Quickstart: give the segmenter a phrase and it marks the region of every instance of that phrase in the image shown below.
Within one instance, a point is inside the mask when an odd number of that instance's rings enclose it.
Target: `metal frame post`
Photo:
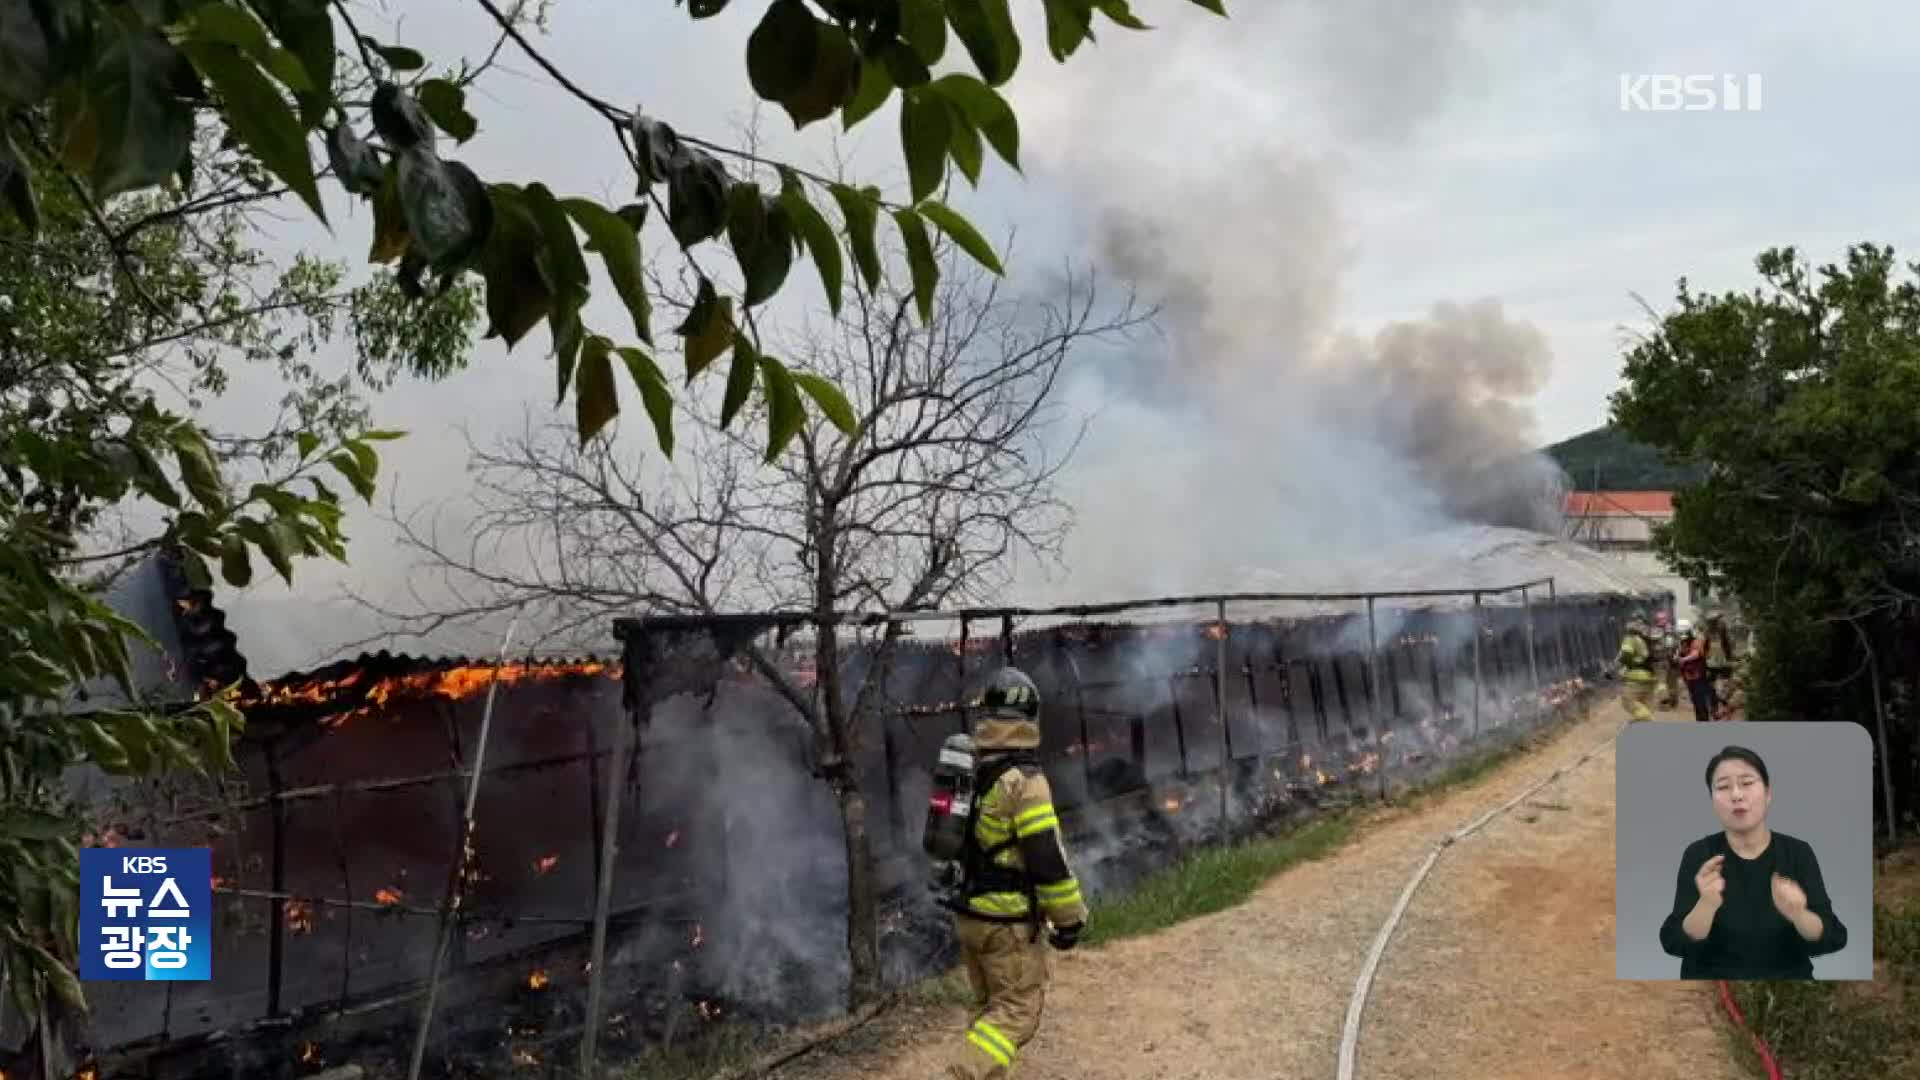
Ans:
[[[1473,595],[1472,629],[1473,633],[1473,704],[1472,711],[1473,737],[1477,738],[1480,727],[1483,671],[1482,660],[1482,641],[1484,633],[1481,623],[1482,615],[1482,593],[1475,591]]]
[[[472,856],[478,791],[482,780],[493,712],[505,657],[519,620],[517,613],[502,638],[493,678],[489,684],[474,761],[465,800],[461,837],[447,903],[442,913],[440,933],[423,1013],[413,1050],[408,1076],[412,1080],[420,1078],[434,1017],[441,977],[458,923],[458,915],[463,902],[468,866]]]
[[[1220,773],[1220,818],[1224,836],[1229,820],[1229,784],[1233,762],[1232,746],[1227,715],[1225,686],[1228,652],[1227,643],[1226,600],[1218,600],[1217,611],[1220,633],[1216,640],[1216,660],[1215,683],[1217,715],[1221,728],[1223,758]]]
[[[1527,653],[1531,684],[1531,694],[1533,710],[1536,715],[1540,712],[1540,693],[1541,687],[1537,664],[1535,644],[1535,629],[1529,588],[1523,587],[1521,592],[1526,623],[1526,633]]]
[[[1374,596],[1368,596],[1366,600],[1369,635],[1368,650],[1368,662],[1370,689],[1368,706],[1370,723],[1378,748],[1379,759],[1376,764],[1380,777],[1380,795],[1384,799],[1387,793],[1387,759],[1388,747],[1381,727],[1379,706],[1381,693],[1378,658],[1375,608],[1376,602]]]

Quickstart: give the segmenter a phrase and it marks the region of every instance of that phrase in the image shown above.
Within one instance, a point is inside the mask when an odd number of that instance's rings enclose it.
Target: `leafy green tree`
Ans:
[[[143,705],[130,682],[129,645],[144,633],[100,603],[99,586],[129,561],[162,547],[177,549],[192,579],[245,586],[261,563],[290,581],[294,559],[319,555],[344,558],[343,503],[329,481],[370,498],[378,469],[377,444],[393,433],[369,431],[362,383],[381,384],[403,371],[433,374],[463,363],[481,302],[477,288],[455,289],[424,311],[405,300],[390,274],[350,286],[345,266],[298,256],[281,268],[248,244],[252,192],[271,189],[250,156],[222,150],[211,135],[196,143],[203,181],[194,195],[152,192],[127,197],[102,211],[48,168],[40,178],[34,258],[16,258],[24,240],[0,236],[0,385],[0,821],[0,979],[27,1017],[41,1015],[42,991],[54,991],[55,1010],[85,1005],[69,968],[75,959],[77,852],[84,814],[68,800],[60,777],[81,762],[124,776],[228,769],[239,716],[221,695],[172,714]],[[264,378],[284,388],[279,408],[242,430],[211,429],[189,414],[242,380]],[[334,378],[310,363],[315,348],[351,329],[360,375]],[[106,706],[76,699],[75,688],[112,677],[126,699]]]
[[[395,264],[408,295],[425,300],[476,274],[484,280],[489,333],[512,347],[544,321],[553,343],[559,400],[574,395],[583,442],[619,413],[616,371],[622,367],[647,401],[669,397],[672,385],[654,357],[663,344],[641,270],[640,231],[651,212],[663,220],[699,279],[701,300],[675,328],[689,382],[731,350],[749,391],[784,400],[786,366],[768,353],[749,314],[781,290],[797,254],[810,254],[837,315],[850,254],[860,288],[874,289],[882,273],[875,237],[884,217],[912,254],[909,270],[921,320],[930,319],[939,273],[931,242],[938,233],[996,272],[1000,266],[988,243],[966,219],[937,198],[952,163],[977,184],[988,149],[1017,170],[1020,148],[1018,117],[1000,93],[1024,58],[1008,0],[772,0],[745,46],[751,89],[803,128],[837,115],[850,128],[900,93],[900,136],[909,178],[907,201],[889,200],[877,186],[842,183],[778,162],[778,185],[734,176],[721,159],[752,165],[757,155],[700,139],[583,88],[536,49],[523,29],[527,5],[473,0],[504,36],[607,125],[639,183],[636,201],[616,208],[556,193],[537,179],[487,183],[446,152],[475,138],[481,122],[469,109],[466,68],[433,68],[422,53],[363,35],[340,0],[15,0],[0,15],[0,194],[29,225],[37,214],[28,156],[56,163],[95,200],[192,180],[191,136],[198,117],[219,129],[324,221],[321,181],[329,179],[374,207],[370,259]],[[1146,29],[1126,0],[1044,0],[1048,51],[1062,62],[1094,37],[1095,15],[1123,28]],[[587,255],[595,256],[627,311],[632,326],[589,328],[581,314],[593,290]],[[698,261],[707,243],[728,245],[739,268],[740,289],[729,292]],[[767,457],[777,456],[799,429],[799,419],[784,407],[768,410]],[[829,419],[851,412],[833,384],[817,379],[798,384]],[[717,16],[729,0],[688,0],[693,19]],[[376,83],[365,98],[339,92],[356,75]],[[934,69],[962,52],[973,71]],[[1224,16],[1223,0],[1190,1]],[[613,348],[587,347],[601,338],[630,342]],[[315,167],[314,142],[323,142],[325,167]],[[840,212],[837,228],[821,208],[830,204]]]
[[[1677,306],[1625,359],[1625,387],[1613,397],[1613,419],[1626,433],[1679,459],[1709,463],[1704,480],[1677,493],[1674,520],[1657,537],[1658,548],[1686,577],[1729,585],[1757,631],[1750,709],[1756,719],[1872,718],[1882,753],[1881,808],[1890,826],[1920,804],[1914,756],[1916,642],[1920,642],[1920,282],[1901,274],[1891,249],[1867,244],[1850,248],[1844,264],[1811,269],[1791,248],[1765,251],[1755,262],[1763,284],[1749,292],[1707,296],[1679,283]]]

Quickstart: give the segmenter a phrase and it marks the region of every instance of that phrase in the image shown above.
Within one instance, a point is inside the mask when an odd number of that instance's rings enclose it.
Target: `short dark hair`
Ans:
[[[1758,772],[1764,785],[1770,786],[1770,777],[1764,761],[1753,751],[1744,747],[1730,745],[1725,747],[1710,760],[1706,768],[1705,777],[1708,790],[1712,790],[1713,776],[1719,765],[1728,760],[1737,760],[1750,765]]]

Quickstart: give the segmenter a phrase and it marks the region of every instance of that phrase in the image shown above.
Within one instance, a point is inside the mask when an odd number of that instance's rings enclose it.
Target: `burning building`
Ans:
[[[216,879],[214,978],[207,983],[91,984],[95,1017],[83,1040],[111,1075],[299,1076],[324,1063],[404,1053],[445,920],[454,927],[437,1016],[435,1054],[506,1075],[569,1057],[581,1028],[602,843],[614,832],[604,1043],[614,1049],[678,1037],[721,1016],[774,1019],[838,1008],[846,984],[844,859],[836,805],[819,779],[809,725],[745,664],[687,665],[637,644],[664,632],[665,621],[626,621],[624,656],[492,662],[374,654],[263,682],[243,681],[237,698],[248,719],[237,780],[199,798],[131,801],[119,828],[125,843],[212,847]],[[855,772],[868,795],[883,898],[883,962],[892,978],[919,976],[943,957],[945,920],[926,905],[920,842],[930,763],[943,739],[966,723],[965,701],[980,674],[1009,659],[1032,673],[1048,701],[1043,755],[1090,890],[1114,891],[1182,846],[1269,826],[1346,792],[1405,782],[1478,739],[1517,732],[1609,662],[1630,598],[1585,594],[1545,603],[1395,610],[1370,635],[1364,615],[1164,610],[1156,621],[1099,621],[1087,614],[968,626],[957,641],[905,639],[888,664],[882,706],[864,725]],[[198,684],[245,667],[230,634],[215,636],[186,662]],[[470,845],[462,816],[489,693],[495,697]],[[219,622],[211,595],[183,591],[174,618]],[[860,685],[874,653],[847,649],[842,686]],[[603,819],[608,784],[623,786],[619,820]],[[628,758],[611,760],[621,725],[638,737]]]

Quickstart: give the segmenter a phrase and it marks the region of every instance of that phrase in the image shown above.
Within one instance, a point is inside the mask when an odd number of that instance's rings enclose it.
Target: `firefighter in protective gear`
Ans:
[[[1636,615],[1628,621],[1616,659],[1622,670],[1623,690],[1622,700],[1632,722],[1647,721],[1653,718],[1648,703],[1654,696],[1658,683],[1652,666],[1648,627],[1643,617]]]
[[[1656,612],[1654,624],[1649,639],[1652,665],[1661,684],[1659,706],[1664,709],[1674,708],[1678,702],[1680,682],[1676,657],[1680,640],[1675,635],[1668,611]]]
[[[978,784],[967,855],[961,859],[967,878],[954,907],[960,952],[980,1008],[963,1037],[956,1042],[943,1075],[953,1080],[982,1080],[1010,1076],[1021,1049],[1037,1032],[1050,979],[1048,948],[1072,949],[1089,917],[1079,885],[1069,866],[1048,783],[1038,761],[1040,699],[1033,682],[1016,668],[997,672],[984,695],[973,728]]]

